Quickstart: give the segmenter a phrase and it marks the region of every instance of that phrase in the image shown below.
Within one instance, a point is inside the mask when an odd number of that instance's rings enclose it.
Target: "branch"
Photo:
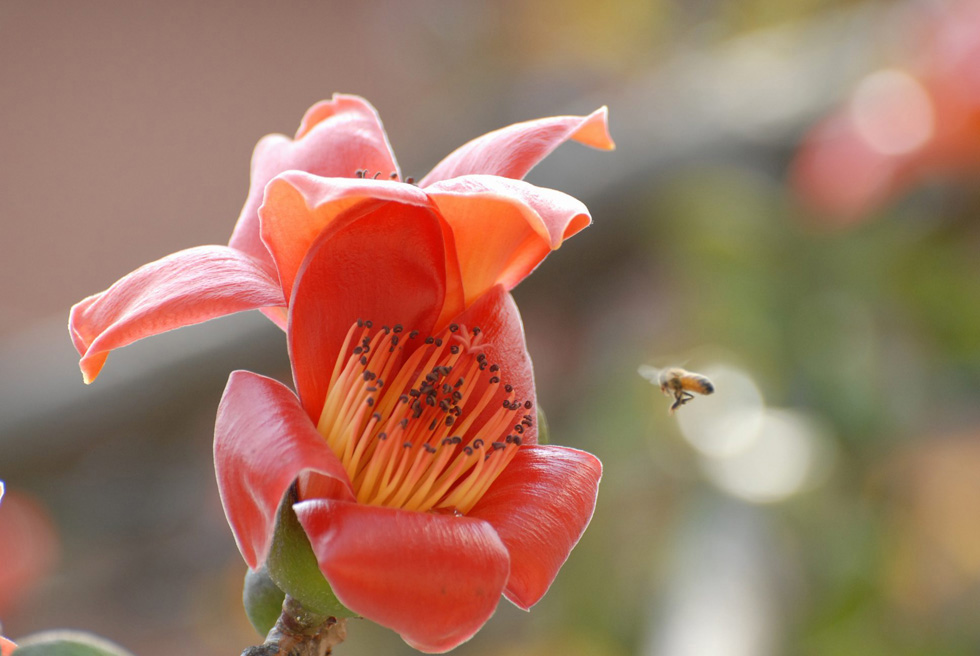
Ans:
[[[296,600],[288,596],[284,599],[282,614],[262,645],[250,647],[244,650],[241,656],[327,656],[332,653],[332,648],[346,639],[346,619],[320,615],[305,608]]]

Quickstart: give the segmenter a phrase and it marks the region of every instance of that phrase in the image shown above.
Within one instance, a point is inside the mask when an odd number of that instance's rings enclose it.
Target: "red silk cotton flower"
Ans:
[[[444,159],[418,186],[403,181],[375,111],[361,98],[339,95],[308,110],[294,140],[275,135],[261,140],[253,157],[251,190],[229,245],[190,248],[143,267],[72,308],[70,327],[86,382],[96,378],[109,351],[149,335],[245,309],[261,309],[286,331],[296,393],[274,380],[241,370],[231,375],[219,408],[215,432],[215,466],[222,502],[239,547],[250,568],[259,569],[293,548],[279,540],[277,517],[293,516],[312,551],[315,575],[349,611],[393,629],[418,650],[442,653],[469,639],[492,614],[502,594],[525,610],[543,596],[591,519],[602,469],[595,456],[575,449],[538,444],[533,373],[519,313],[509,292],[550,253],[592,221],[585,205],[570,196],[519,179],[562,142],[569,139],[611,150],[604,107],[588,116],[553,117],[510,126],[471,141]],[[303,602],[297,591],[277,580],[286,593]]]
[[[602,466],[594,456],[574,449],[537,444],[534,381],[518,311],[508,290],[530,272],[552,248],[590,222],[586,207],[565,194],[494,176],[470,175],[435,183],[423,190],[395,181],[325,178],[290,171],[269,183],[259,214],[263,233],[284,280],[290,280],[288,341],[297,395],[276,381],[240,370],[231,376],[219,409],[215,437],[215,463],[223,504],[242,553],[251,569],[261,568],[273,547],[277,510],[286,492],[298,478],[298,501],[293,508],[311,544],[320,571],[344,607],[395,630],[418,650],[443,652],[470,638],[492,614],[502,593],[523,609],[541,599],[591,518]]]
[[[575,213],[531,213],[523,206],[509,213],[500,198],[494,201],[500,232],[517,231],[517,235],[493,235],[480,220],[451,225],[426,194],[407,185],[380,182],[374,199],[334,213],[336,195],[365,183],[286,173],[271,184],[261,214],[263,222],[326,223],[298,267],[289,312],[288,339],[298,397],[279,382],[240,370],[231,376],[219,409],[215,438],[215,463],[223,504],[243,555],[252,569],[262,566],[272,547],[277,509],[288,488],[299,478],[299,502],[293,507],[310,541],[321,573],[347,609],[396,630],[416,649],[441,653],[470,638],[493,612],[502,593],[523,609],[540,600],[589,522],[602,468],[594,456],[574,449],[536,444],[534,380],[518,311],[502,280],[516,282],[538,261],[518,250],[530,235],[517,222],[533,222],[558,235],[587,218],[582,207]],[[462,262],[479,254],[500,265],[489,279],[486,267]],[[480,249],[469,228],[487,236]],[[492,252],[498,242],[510,252]]]
[[[249,192],[228,246],[201,246],[174,253],[128,274],[105,291],[82,300],[72,308],[69,324],[71,337],[81,356],[80,365],[86,383],[96,379],[110,351],[148,336],[243,310],[260,309],[283,329],[299,265],[327,219],[357,205],[409,198],[427,200],[443,218],[443,229],[454,232],[463,223],[469,227],[456,237],[467,284],[465,300],[471,301],[495,283],[497,272],[507,275],[498,282],[510,287],[565,238],[586,226],[588,216],[579,212],[573,199],[519,182],[538,162],[569,138],[602,150],[614,147],[607,131],[605,107],[587,116],[560,116],[519,123],[474,139],[447,156],[416,187],[404,183],[376,110],[363,98],[339,94],[308,109],[294,139],[274,134],[261,139],[253,154]],[[303,223],[263,217],[275,203],[304,203],[303,182],[290,189],[287,180],[269,185],[276,176],[290,170],[324,177],[349,179],[344,185],[322,191],[318,212],[305,214]],[[551,217],[570,213],[569,221],[560,227]]]

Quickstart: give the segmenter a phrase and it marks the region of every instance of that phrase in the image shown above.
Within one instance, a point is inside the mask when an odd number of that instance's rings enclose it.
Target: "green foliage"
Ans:
[[[116,645],[98,637],[84,632],[66,631],[49,631],[28,636],[20,641],[16,650],[17,656],[133,656]]]

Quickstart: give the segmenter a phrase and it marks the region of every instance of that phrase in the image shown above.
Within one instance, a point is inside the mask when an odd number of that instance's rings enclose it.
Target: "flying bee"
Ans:
[[[674,401],[667,412],[671,415],[677,409],[694,398],[693,392],[704,395],[711,395],[714,391],[714,384],[704,375],[690,372],[678,367],[659,369],[645,365],[641,365],[638,370],[639,374],[651,382],[658,385],[665,396],[673,396]]]

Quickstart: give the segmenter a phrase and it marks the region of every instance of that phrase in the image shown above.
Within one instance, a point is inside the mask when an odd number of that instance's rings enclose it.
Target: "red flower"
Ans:
[[[292,506],[311,544],[320,571],[339,600],[353,612],[392,628],[417,649],[441,653],[470,638],[493,613],[501,594],[526,610],[543,596],[592,516],[602,466],[594,456],[574,449],[536,444],[534,381],[519,314],[509,291],[553,249],[591,221],[584,206],[566,195],[502,177],[471,175],[435,182],[423,190],[397,182],[322,178],[290,171],[269,183],[261,211],[262,233],[290,295],[288,341],[297,395],[276,381],[247,372],[233,372],[219,408],[215,436],[216,471],[223,505],[241,551],[250,568],[260,568],[271,551],[278,505],[297,478],[300,502]],[[436,167],[456,173],[467,159],[457,154],[458,164]]]
[[[253,154],[250,191],[228,246],[203,246],[174,253],[134,271],[103,292],[84,299],[72,308],[69,324],[71,336],[81,356],[80,365],[86,383],[96,378],[109,352],[147,336],[243,310],[260,308],[283,329],[297,268],[308,246],[322,227],[324,214],[303,216],[314,224],[269,223],[259,218],[267,185],[278,174],[291,170],[327,177],[354,178],[358,175],[376,179],[353,180],[333,193],[331,213],[371,199],[385,200],[403,193],[423,198],[421,189],[401,183],[401,174],[376,111],[368,102],[355,96],[337,95],[331,100],[318,103],[307,112],[294,139],[270,134],[259,142]],[[495,218],[485,212],[472,215],[471,207],[490,208],[498,193],[522,195],[533,205],[535,192],[494,179],[469,177],[476,173],[518,179],[568,138],[605,150],[613,147],[605,127],[606,109],[602,108],[588,116],[561,116],[516,124],[477,138],[450,154],[421,181],[420,188],[430,192],[446,220],[445,229],[453,231],[459,222],[478,221],[489,227]],[[527,222],[522,231],[493,231],[501,237],[525,240],[514,248],[515,256],[530,261],[561,241],[543,232],[543,226]],[[490,282],[471,276],[475,289],[467,291],[469,300]],[[505,263],[469,261],[468,266],[496,269]],[[585,226],[581,219],[567,227],[570,234]],[[467,199],[475,195],[488,200],[472,205]],[[517,221],[515,208],[506,221]],[[295,194],[285,202],[295,202],[300,198]],[[475,245],[459,242],[464,250]],[[503,253],[498,247],[488,252]],[[280,186],[277,193],[288,195]]]
[[[914,45],[897,63],[897,67],[874,72],[864,78],[846,104],[816,125],[804,140],[794,163],[792,175],[796,190],[806,202],[838,223],[853,223],[923,181],[935,177],[952,178],[974,176],[980,168],[980,50],[980,1],[962,0],[953,4],[916,7],[902,41]]]

